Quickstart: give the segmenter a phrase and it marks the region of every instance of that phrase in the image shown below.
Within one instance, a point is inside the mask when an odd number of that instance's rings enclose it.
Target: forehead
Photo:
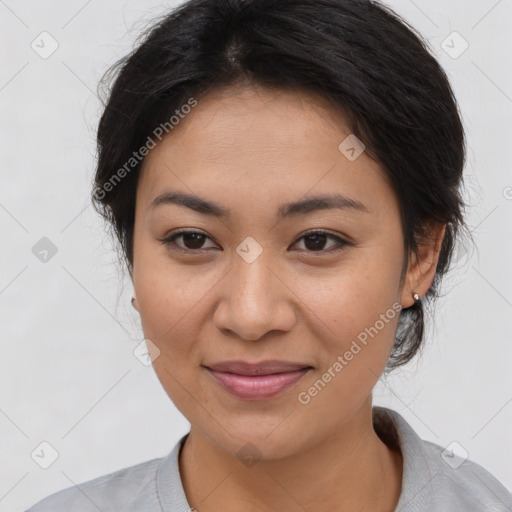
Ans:
[[[211,93],[199,100],[197,105],[146,157],[138,190],[138,199],[146,203],[169,187],[216,199],[224,204],[228,196],[232,198],[250,197],[261,201],[282,203],[285,195],[291,200],[312,193],[334,191],[365,198],[373,204],[380,200],[388,201],[392,192],[386,182],[386,177],[379,165],[364,153],[353,162],[340,151],[339,145],[352,133],[346,118],[325,99],[309,93],[274,90],[259,87],[225,88]]]
[[[198,100],[198,104],[173,130],[165,139],[170,143],[173,138],[176,145],[184,143],[195,150],[191,156],[213,159],[217,156],[221,157],[226,149],[243,150],[243,154],[249,152],[258,153],[262,156],[270,155],[282,151],[307,149],[312,150],[315,142],[329,134],[334,141],[344,134],[348,135],[351,131],[341,113],[336,113],[326,99],[308,92],[296,92],[264,88],[260,86],[223,87]]]

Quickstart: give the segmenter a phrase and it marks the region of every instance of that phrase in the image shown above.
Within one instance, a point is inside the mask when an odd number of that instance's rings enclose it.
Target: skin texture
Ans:
[[[358,335],[398,304],[405,308],[414,304],[413,291],[423,297],[432,283],[444,229],[441,225],[433,232],[439,243],[420,247],[418,260],[412,254],[404,281],[399,280],[404,261],[403,236],[397,198],[380,166],[365,154],[351,162],[337,148],[351,132],[344,119],[324,99],[305,93],[269,90],[254,86],[221,89],[202,98],[190,114],[146,158],[137,192],[134,244],[133,283],[144,334],[161,351],[152,364],[167,394],[191,424],[190,434],[180,455],[180,469],[188,501],[198,512],[223,511],[393,511],[399,498],[402,478],[402,456],[385,445],[372,429],[372,389],[385,368],[394,341],[399,315],[395,314],[307,405],[298,400],[299,393],[308,390],[349,348]],[[306,363],[314,368],[293,387],[271,399],[246,402],[224,391],[202,365],[238,359],[254,362],[275,359]],[[280,205],[318,194],[337,192],[364,203],[369,213],[337,209],[316,211],[279,220],[275,215]],[[218,219],[172,203],[151,208],[151,203],[159,195],[170,190],[196,195],[232,210],[229,219]],[[264,251],[250,264],[235,251],[247,237],[253,237]],[[204,241],[181,237],[167,247],[161,240],[182,227],[205,234]],[[322,229],[352,243],[346,246],[329,237],[315,244],[303,236],[311,229]],[[236,454],[248,442],[256,447],[259,460],[249,468]],[[172,247],[190,248],[188,255]]]

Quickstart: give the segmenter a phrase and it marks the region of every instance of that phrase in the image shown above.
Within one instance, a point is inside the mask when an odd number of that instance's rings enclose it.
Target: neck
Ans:
[[[198,512],[240,512],[258,512],[269,510],[307,510],[311,512],[354,511],[393,512],[400,496],[402,479],[402,455],[385,445],[373,430],[371,400],[343,428],[310,449],[280,460],[261,460],[251,467],[246,467],[238,460],[215,445],[193,426],[180,454],[180,472],[186,496],[191,506]]]

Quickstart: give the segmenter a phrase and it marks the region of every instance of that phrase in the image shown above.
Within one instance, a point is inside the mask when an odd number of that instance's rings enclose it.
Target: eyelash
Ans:
[[[193,234],[201,235],[208,239],[212,239],[200,231],[180,230],[163,239],[159,239],[165,246],[177,251],[188,254],[202,252],[211,252],[210,250],[204,249],[189,249],[177,246],[175,240],[184,236],[182,235]],[[303,234],[293,245],[294,245],[304,238],[313,235],[325,235],[329,238],[337,240],[339,243],[340,247],[333,249],[328,249],[316,251],[309,251],[306,249],[303,250],[312,254],[324,254],[328,252],[343,250],[346,247],[351,246],[354,244],[324,230],[312,230]]]

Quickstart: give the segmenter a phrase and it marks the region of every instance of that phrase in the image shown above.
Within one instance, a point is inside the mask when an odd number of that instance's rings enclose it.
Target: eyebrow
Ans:
[[[277,215],[279,219],[296,215],[305,214],[316,211],[338,209],[364,213],[370,213],[366,206],[361,202],[341,194],[325,194],[306,197],[299,201],[281,205],[278,210]],[[186,207],[202,214],[218,218],[226,219],[230,217],[231,213],[229,209],[200,197],[184,193],[171,191],[163,193],[154,199],[149,208],[151,210],[163,205],[173,204]]]

